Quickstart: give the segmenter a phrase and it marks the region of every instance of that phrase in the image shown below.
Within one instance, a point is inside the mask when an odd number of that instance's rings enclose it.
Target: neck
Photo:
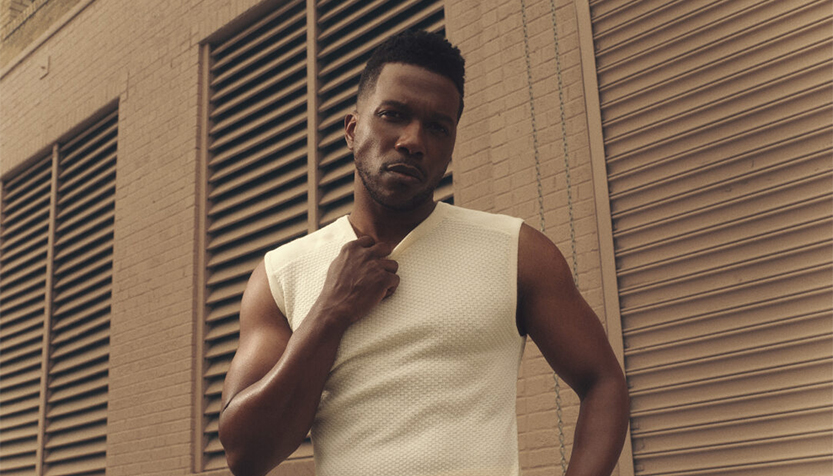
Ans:
[[[437,203],[430,199],[413,210],[403,211],[398,211],[385,208],[357,189],[355,195],[355,200],[353,209],[349,216],[349,220],[358,237],[369,235],[377,242],[389,243],[393,245],[397,244],[433,212]]]

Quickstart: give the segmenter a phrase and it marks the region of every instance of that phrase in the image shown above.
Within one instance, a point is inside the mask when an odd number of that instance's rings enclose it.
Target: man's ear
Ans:
[[[353,151],[354,135],[358,117],[357,112],[354,111],[345,115],[344,122],[344,134],[347,145],[349,150]]]

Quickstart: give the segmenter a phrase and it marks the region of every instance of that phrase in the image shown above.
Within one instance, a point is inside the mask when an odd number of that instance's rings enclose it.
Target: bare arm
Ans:
[[[609,476],[618,459],[627,429],[629,406],[627,388],[622,371],[607,340],[603,327],[595,314],[576,289],[568,265],[557,248],[547,237],[528,226],[522,225],[519,242],[519,277],[518,322],[522,332],[528,333],[553,369],[582,399],[567,476]]]
[[[347,244],[330,267],[323,291],[294,334],[272,298],[263,262],[259,264],[252,275],[243,296],[240,314],[240,342],[225,381],[219,431],[230,468],[236,476],[262,476],[289,456],[301,443],[309,431],[326,381],[342,337],[348,326],[362,317],[385,297],[393,293],[398,283],[396,262],[382,258],[390,253],[390,247],[382,244],[374,245],[372,238],[366,237]]]

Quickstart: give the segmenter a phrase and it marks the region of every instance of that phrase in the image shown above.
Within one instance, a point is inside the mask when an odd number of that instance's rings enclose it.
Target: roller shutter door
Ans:
[[[209,45],[207,89],[207,163],[206,278],[202,375],[203,415],[202,470],[225,468],[225,457],[218,435],[222,385],[238,343],[239,303],[249,275],[267,251],[316,229],[349,212],[352,204],[353,163],[343,139],[342,117],[354,105],[358,76],[370,53],[387,35],[410,27],[443,31],[442,1],[327,1],[297,0],[284,3],[268,15],[222,43]],[[438,197],[451,202],[451,169],[436,193]],[[311,446],[306,442],[292,457],[311,456]]]
[[[2,211],[0,234],[0,305],[0,464],[4,474],[13,475],[35,474],[38,454],[39,413],[41,401],[41,383],[43,371],[43,346],[46,303],[48,244],[52,166],[51,156],[47,156],[21,174],[3,184]]]
[[[626,372],[631,390],[634,463],[637,475],[828,475],[833,467],[833,353],[830,345],[833,334],[833,251],[833,131],[831,125],[833,28],[829,1],[731,0],[640,1],[598,0],[591,4],[625,352]]]

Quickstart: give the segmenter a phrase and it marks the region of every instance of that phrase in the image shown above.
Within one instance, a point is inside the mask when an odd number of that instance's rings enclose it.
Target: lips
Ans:
[[[400,163],[389,165],[386,168],[387,171],[395,172],[401,174],[412,177],[420,181],[424,181],[424,174],[422,170],[416,166],[408,164]]]

